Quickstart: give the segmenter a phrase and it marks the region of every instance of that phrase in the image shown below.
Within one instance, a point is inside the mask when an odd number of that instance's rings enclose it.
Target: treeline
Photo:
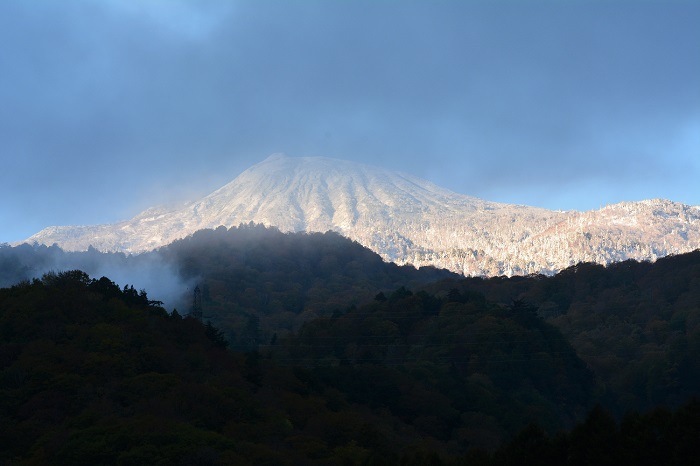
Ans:
[[[241,351],[252,350],[260,344],[267,344],[276,333],[280,336],[298,329],[303,322],[340,309],[370,301],[379,290],[393,290],[401,286],[415,287],[441,279],[458,276],[450,272],[429,267],[418,269],[385,262],[375,253],[333,232],[284,234],[275,228],[250,224],[228,229],[203,230],[156,251],[132,256],[116,253],[102,253],[92,248],[83,252],[65,252],[56,246],[26,245],[15,247],[0,247],[0,286],[10,286],[20,281],[41,277],[45,271],[78,269],[94,276],[108,275],[115,281],[115,275],[148,290],[184,316],[191,311],[194,286],[200,287],[205,317],[224,331],[233,348]]]
[[[447,325],[456,306],[423,293],[414,295],[403,288],[370,306],[306,326],[298,338],[286,338],[266,351],[243,354],[227,351],[219,331],[194,319],[168,313],[142,291],[117,286],[105,277],[95,281],[79,270],[53,274],[0,291],[0,442],[3,459],[13,464],[159,464],[163,463],[208,464],[393,464],[429,455],[457,459],[472,445],[493,445],[523,420],[556,419],[555,413],[527,413],[522,396],[506,391],[516,378],[498,364],[505,362],[511,370],[523,364],[516,359],[489,362],[490,353],[481,350],[483,369],[469,381],[462,362],[420,353],[438,350],[417,342],[414,353],[390,357],[390,348],[372,342],[372,336],[384,336],[383,328],[399,318],[396,313],[412,303],[418,313],[400,324],[395,335],[404,341],[427,337],[438,329],[422,328],[442,313],[450,314],[437,326]],[[323,337],[315,330],[336,323],[340,330],[349,319],[357,319],[352,326],[366,338],[348,333],[338,345],[345,348],[353,339],[360,345],[353,358],[337,364],[309,351],[334,354],[327,341],[308,344]],[[520,309],[503,310],[518,335],[532,316],[519,316]],[[587,375],[572,353],[571,385]],[[545,389],[547,374],[536,371],[525,384]],[[587,396],[571,396],[563,386],[553,390],[583,408]],[[466,319],[485,318],[480,302]],[[514,409],[507,426],[497,419],[508,409]],[[446,351],[458,350],[460,338],[452,334],[453,346]],[[519,340],[523,337],[505,333],[501,338]],[[533,335],[533,341],[546,346],[545,342]],[[553,345],[567,349],[561,340]],[[548,332],[547,324],[536,325]]]
[[[459,452],[475,447],[495,448],[530,422],[538,423],[552,433],[571,426],[584,415],[593,402],[595,385],[593,375],[558,331],[537,317],[533,308],[521,302],[504,307],[491,304],[480,295],[455,292],[441,298],[424,292],[414,293],[402,287],[387,296],[380,292],[373,303],[306,322],[297,334],[275,342],[264,348],[264,353],[279,364],[301,368],[323,398],[330,398],[341,393],[347,403],[356,403],[390,413],[412,426],[423,436],[441,441],[449,451]]]
[[[202,440],[188,446],[187,454],[204,455],[203,464],[249,463],[336,464],[451,462],[503,464],[520,455],[519,447],[578,459],[579,442],[589,442],[581,429],[597,418],[617,444],[646,441],[648,453],[683,459],[683,436],[673,439],[677,432],[696,433],[689,416],[697,406],[690,401],[700,390],[700,251],[644,263],[629,261],[606,267],[582,263],[553,276],[462,278],[441,270],[396,266],[337,234],[284,234],[275,229],[251,225],[230,229],[204,230],[152,253],[133,257],[99,252],[65,253],[56,247],[28,246],[0,249],[0,274],[25,279],[19,285],[0,291],[2,406],[1,442],[17,458],[62,458],[58,444],[84,428],[97,429],[87,443],[120,430],[122,423],[146,426],[163,416],[176,434],[122,441],[129,447],[112,453],[140,455],[157,444],[153,458],[173,459],[188,429]],[[95,281],[82,272],[54,273],[32,280],[35,270],[57,258],[76,258],[97,270],[103,263],[120,264],[137,272],[139,264],[164,264],[163,277],[181,284],[185,296],[174,313],[132,286],[118,286],[105,277]],[[195,283],[201,288],[204,324],[188,317]],[[133,411],[120,405],[118,392],[134,383]],[[201,451],[210,441],[218,445],[210,457]],[[617,460],[623,457],[602,447],[601,453]],[[258,409],[247,418],[240,413],[249,406]],[[176,406],[192,407],[182,416]],[[107,455],[90,461],[106,462]]]
[[[539,276],[504,278],[450,280],[427,287],[433,291],[454,287],[460,290],[483,293],[490,301],[505,303],[515,300],[523,300],[538,308],[538,316],[558,328],[596,375],[601,390],[600,401],[619,417],[629,409],[648,410],[660,405],[677,407],[700,392],[700,250],[691,253],[659,259],[655,263],[628,261],[607,266],[584,263],[569,268],[552,277]]]
[[[28,279],[51,267],[78,268],[96,276],[118,270],[125,277],[149,276],[154,283],[169,282],[168,291],[177,290],[177,299],[163,297],[161,288],[146,288],[184,315],[191,311],[192,290],[197,283],[201,287],[204,316],[223,332],[232,349],[247,352],[298,330],[304,322],[371,301],[380,290],[388,294],[402,286],[443,297],[452,290],[483,294],[487,300],[505,306],[519,300],[537,308],[537,315],[558,328],[595,375],[599,400],[618,417],[630,409],[648,410],[660,404],[676,407],[700,390],[700,317],[700,252],[664,258],[652,263],[629,261],[604,267],[596,264],[578,264],[554,276],[466,278],[431,268],[416,269],[383,262],[376,254],[334,233],[318,234],[284,234],[275,229],[243,224],[240,228],[204,230],[158,251],[143,255],[102,254],[93,249],[82,253],[66,253],[55,247],[34,246],[0,247],[0,276]]]
[[[443,300],[454,290],[464,296],[481,294],[485,300],[505,308],[517,301],[535,309],[538,317],[557,328],[594,375],[597,399],[618,418],[629,410],[649,410],[659,405],[678,407],[700,390],[700,251],[660,259],[654,263],[630,261],[603,266],[595,264],[577,264],[553,276],[463,278],[430,268],[418,270],[385,263],[374,253],[336,234],[282,234],[278,230],[256,226],[202,231],[161,251],[167,262],[179,264],[181,275],[201,282],[204,312],[226,335],[234,349],[251,350],[297,331],[303,323],[370,302],[380,290],[387,295],[403,286],[416,292],[422,290]]]
[[[256,353],[228,352],[219,331],[194,319],[168,313],[144,293],[117,286],[107,278],[91,279],[81,271],[53,274],[0,291],[0,459],[6,464],[416,464],[465,464],[488,465],[533,464],[692,464],[700,428],[700,403],[694,400],[674,411],[661,408],[645,414],[629,413],[619,422],[600,406],[592,409],[582,422],[565,431],[550,431],[539,422],[553,414],[542,411],[543,399],[560,406],[583,406],[590,399],[588,374],[568,346],[548,324],[538,321],[531,308],[518,302],[508,308],[494,307],[477,296],[453,292],[447,299],[401,289],[366,306],[306,324],[298,337],[286,338]],[[532,420],[503,444],[492,446],[494,432]],[[393,345],[372,344],[372,337],[384,338],[390,325]],[[470,321],[471,333],[447,331],[451,324],[464,329],[462,318]],[[430,347],[429,341],[449,332],[451,342]],[[344,328],[355,329],[366,338],[335,333]],[[466,351],[464,346],[482,337],[477,347]],[[416,314],[407,316],[405,309],[413,303]],[[550,353],[548,362],[534,357]],[[502,322],[499,333],[489,326]],[[486,308],[496,315],[488,319]]]
[[[400,458],[413,442],[420,443],[419,435],[408,426],[387,439],[382,435],[400,420],[351,405],[332,407],[290,368],[281,367],[255,353],[245,354],[226,351],[217,330],[194,319],[167,313],[144,294],[121,289],[105,278],[93,280],[79,270],[50,275],[0,291],[0,461],[4,464],[251,464],[361,464],[373,458],[380,464]]]
[[[161,249],[157,253],[165,262],[177,264],[182,280],[199,282],[202,293],[202,303],[206,317],[226,332],[233,348],[242,351],[254,350],[259,344],[268,344],[275,334],[279,337],[295,331],[306,321],[370,301],[379,290],[392,290],[402,286],[414,287],[441,279],[458,276],[450,272],[429,267],[418,270],[413,267],[384,262],[378,255],[356,243],[333,232],[285,234],[276,229],[252,224],[229,229],[203,230]]]
[[[509,442],[490,455],[482,451],[474,451],[469,454],[466,464],[499,466],[522,465],[589,465],[614,466],[622,464],[643,465],[675,465],[680,466],[697,463],[697,442],[700,431],[700,402],[696,397],[674,411],[664,408],[658,408],[642,414],[636,411],[628,412],[619,422],[608,412],[598,405],[591,410],[586,419],[567,432],[561,432],[554,436],[548,436],[538,425],[531,425],[524,429]]]

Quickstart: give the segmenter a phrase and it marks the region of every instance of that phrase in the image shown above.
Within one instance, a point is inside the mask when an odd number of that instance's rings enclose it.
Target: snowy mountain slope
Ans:
[[[372,249],[389,261],[443,267],[468,275],[551,273],[581,261],[607,263],[631,258],[652,260],[668,254],[686,252],[700,247],[700,209],[663,200],[615,204],[597,211],[581,212],[561,212],[531,207],[494,203],[455,193],[415,177],[345,161],[318,157],[296,158],[275,155],[248,169],[231,182],[202,199],[173,209],[151,208],[127,221],[107,225],[48,228],[25,240],[49,245],[55,243],[67,250],[85,250],[91,245],[99,250],[135,253],[157,248],[204,228],[228,227],[251,222],[275,226],[284,231],[336,231]]]

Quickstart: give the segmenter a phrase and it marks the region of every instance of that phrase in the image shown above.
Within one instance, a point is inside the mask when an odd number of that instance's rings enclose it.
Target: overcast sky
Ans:
[[[269,155],[279,151],[291,156],[325,156],[367,163],[425,178],[457,192],[495,201],[562,209],[590,210],[611,203],[660,197],[700,206],[700,1],[545,1],[541,0],[481,1],[346,1],[60,0],[2,0],[0,10],[0,242],[23,239],[49,225],[108,223],[125,219],[152,205],[208,194]]]

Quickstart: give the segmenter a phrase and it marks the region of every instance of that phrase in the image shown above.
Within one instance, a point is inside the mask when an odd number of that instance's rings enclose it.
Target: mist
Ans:
[[[181,277],[177,266],[163,258],[157,251],[136,255],[126,255],[122,253],[102,253],[93,248],[80,252],[66,252],[56,246],[29,245],[25,244],[16,247],[0,246],[0,287],[9,287],[23,281],[38,279],[48,272],[58,272],[70,270],[81,270],[94,279],[106,277],[121,287],[132,286],[138,290],[145,290],[150,300],[163,302],[163,307],[169,312],[176,308],[180,314],[187,314],[190,308],[192,292],[197,283],[196,279],[185,279]]]

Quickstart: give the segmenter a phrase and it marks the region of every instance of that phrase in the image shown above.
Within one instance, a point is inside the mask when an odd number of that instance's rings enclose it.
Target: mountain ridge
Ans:
[[[347,161],[321,157],[292,157],[276,154],[251,167],[227,184],[198,200],[174,207],[156,207],[145,210],[131,219],[111,224],[88,226],[62,226],[46,228],[24,241],[50,245],[55,243],[67,250],[84,250],[91,246],[99,250],[138,253],[158,248],[202,229],[253,223],[276,227],[283,231],[335,231],[373,250],[389,261],[418,266],[432,265],[467,275],[522,275],[538,273],[551,274],[579,262],[611,263],[629,259],[646,260],[691,251],[700,247],[700,208],[660,199],[620,203],[589,211],[554,211],[530,206],[496,203],[453,192],[413,176]]]

